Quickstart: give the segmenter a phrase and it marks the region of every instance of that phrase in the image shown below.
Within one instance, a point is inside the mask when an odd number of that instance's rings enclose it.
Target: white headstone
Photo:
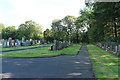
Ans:
[[[24,42],[25,38],[23,36],[22,38],[22,42]]]

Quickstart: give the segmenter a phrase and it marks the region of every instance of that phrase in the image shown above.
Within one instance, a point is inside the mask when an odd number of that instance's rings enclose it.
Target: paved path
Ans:
[[[94,75],[92,70],[92,66],[89,59],[88,54],[87,50],[86,52],[86,48],[87,47],[83,46],[80,51],[78,55],[74,56],[62,56],[47,58],[30,58],[26,59],[16,58],[6,58],[2,59],[3,63],[2,68],[3,74],[2,74],[4,78],[94,78]]]
[[[51,47],[49,46],[41,46],[39,47],[30,48],[20,49],[12,50],[4,51],[0,52],[0,54],[4,53],[13,52],[22,51],[26,50],[35,49],[47,47]]]

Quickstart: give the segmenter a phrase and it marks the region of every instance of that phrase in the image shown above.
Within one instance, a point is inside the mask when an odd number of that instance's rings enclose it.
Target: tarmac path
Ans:
[[[74,56],[64,55],[66,56],[61,56],[46,58],[3,58],[2,61],[2,74],[1,74],[3,78],[95,78],[94,73],[92,69],[92,65],[90,60],[89,57],[87,50],[87,47],[86,46],[82,46],[82,47],[78,55]]]
[[[30,48],[20,49],[12,50],[4,51],[0,52],[0,54],[5,53],[14,52],[27,50],[36,49],[47,47],[51,47],[49,46],[42,46],[38,47]]]

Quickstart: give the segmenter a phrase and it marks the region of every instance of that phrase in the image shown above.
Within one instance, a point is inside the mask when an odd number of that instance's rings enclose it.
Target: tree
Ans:
[[[52,25],[51,25],[54,38],[54,39],[64,41],[62,40],[72,41],[74,36],[73,34],[75,30],[74,31],[76,18],[73,16],[67,16],[62,19],[63,20],[56,19],[52,21]]]
[[[118,30],[119,32],[119,28],[120,24],[119,26],[120,21],[119,23],[120,17],[119,18],[120,14],[120,4],[118,3],[111,3],[113,2],[108,3],[104,2],[105,3],[95,3],[93,7],[94,13],[93,13],[95,17],[95,20],[100,23],[99,26],[101,24],[104,28],[103,32],[104,34],[105,39],[103,40],[107,40],[111,39],[111,41],[114,41],[119,42],[118,39],[118,34],[119,36]],[[111,37],[112,35],[113,39]],[[109,30],[111,31],[108,31]]]
[[[52,26],[51,24],[53,35],[55,40],[61,40],[62,41],[63,40],[65,36],[64,35],[64,26],[62,25],[62,21],[58,19],[56,19],[52,21]]]
[[[87,33],[89,33],[87,31],[91,26],[92,21],[91,16],[91,14],[93,11],[86,8],[82,10],[80,10],[80,15],[77,19],[75,23],[76,27],[76,37],[77,43],[80,41],[85,42],[89,42]],[[79,36],[79,34],[80,34],[80,35]],[[82,38],[79,38],[80,37]]]
[[[26,21],[25,23],[20,25],[18,29],[18,33],[21,34],[19,36],[20,38],[25,37],[25,39],[41,39],[43,37],[42,34],[42,27],[38,24],[35,22],[31,20],[30,21]]]
[[[78,17],[75,23],[76,27],[75,28],[75,34],[77,35],[73,35],[77,37],[75,39],[76,43],[79,43],[80,41],[79,37],[81,37],[79,35],[81,31],[80,30],[81,26],[82,28],[82,22],[79,21],[80,18]]]
[[[46,29],[43,34],[44,34],[44,40],[48,42],[48,41],[53,42],[54,38],[51,30],[47,29]]]
[[[9,26],[9,27],[2,29],[2,38],[4,39],[8,39],[10,37],[14,39],[15,39],[15,34],[16,30],[15,26]]]
[[[0,39],[2,36],[2,30],[5,28],[4,24],[0,23]]]
[[[119,3],[115,3],[109,2],[110,3],[104,2],[100,2],[92,3],[91,0],[87,3],[86,2],[87,8],[85,8],[92,11],[86,18],[87,20],[88,18],[88,20],[87,24],[89,25],[88,32],[89,41],[92,42],[108,41],[111,41],[120,42],[120,39],[118,39],[119,37],[120,31],[119,33],[120,27],[120,21],[119,23],[120,17],[119,18],[120,14],[120,5]],[[86,15],[85,13],[84,15]],[[83,18],[83,15],[82,16]]]
[[[4,24],[0,23],[0,30],[4,29],[5,28]]]
[[[74,36],[72,36],[75,26],[76,17],[68,15],[69,16],[66,16],[62,19],[63,25],[66,29],[67,31],[68,40],[71,41],[72,41],[72,37]]]

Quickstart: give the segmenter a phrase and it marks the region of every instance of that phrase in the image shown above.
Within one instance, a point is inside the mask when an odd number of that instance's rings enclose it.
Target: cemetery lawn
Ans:
[[[0,54],[0,57],[4,57],[2,58],[7,57],[11,58],[9,57],[14,58],[27,58],[40,57],[48,57],[53,56],[66,55],[76,55],[80,49],[81,45],[79,44],[72,44],[72,46],[65,48],[61,50],[54,51],[50,51],[50,47],[46,47],[38,49],[27,50],[23,51],[12,52]]]
[[[94,45],[87,45],[88,50],[91,61],[92,61],[93,67],[94,73],[95,71],[96,78],[119,78],[118,75],[118,65],[120,68],[120,63],[118,61],[119,58],[111,54],[110,53],[103,50]]]
[[[4,48],[2,48],[2,51],[7,51],[12,50],[23,49],[32,48],[44,46],[49,46],[53,44],[44,44],[42,45],[38,45],[28,46],[16,47]]]

